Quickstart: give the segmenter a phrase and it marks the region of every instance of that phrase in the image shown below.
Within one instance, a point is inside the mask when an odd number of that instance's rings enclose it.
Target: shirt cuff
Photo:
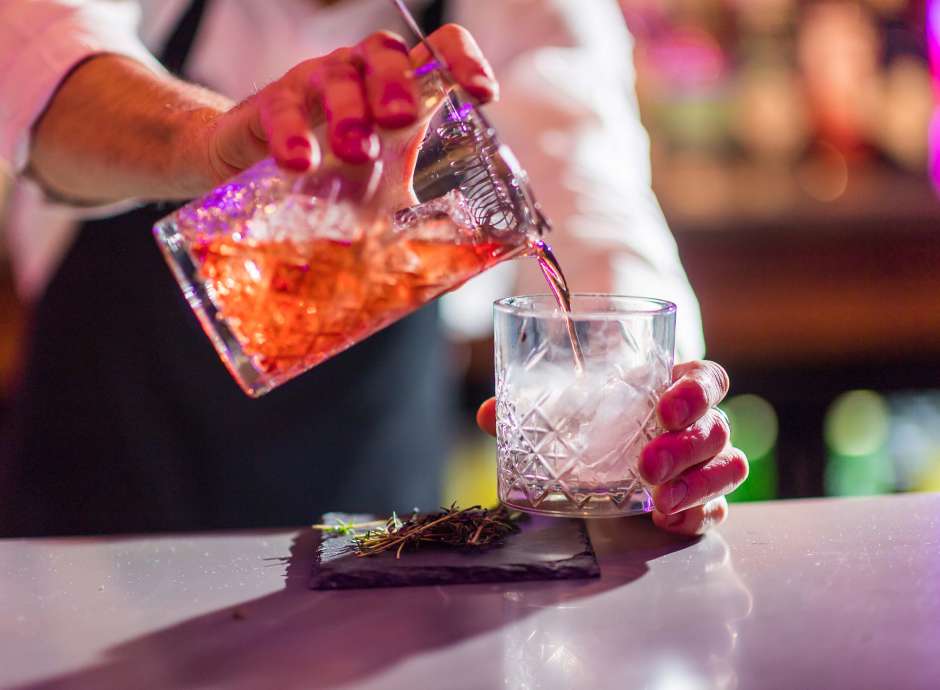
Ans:
[[[79,5],[40,3],[11,3],[0,15],[0,64],[6,65],[0,76],[0,157],[8,162],[14,173],[20,173],[28,163],[31,129],[46,107],[64,77],[80,62],[96,54],[116,54],[134,59],[156,71],[163,71],[162,66],[140,41],[135,33],[140,11],[134,3],[87,3]]]

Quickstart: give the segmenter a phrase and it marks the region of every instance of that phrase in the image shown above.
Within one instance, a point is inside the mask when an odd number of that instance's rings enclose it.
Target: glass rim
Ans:
[[[572,310],[566,314],[575,319],[611,320],[632,316],[663,316],[676,313],[677,309],[675,303],[663,299],[643,296],[590,292],[571,292],[572,303],[579,298],[599,298],[607,300],[616,307],[618,302],[628,302],[635,306],[631,308],[616,308],[612,310],[603,310],[593,309],[579,310],[572,305]],[[557,306],[554,295],[548,292],[512,296],[499,299],[493,303],[494,311],[514,316],[545,319],[563,319],[566,315]],[[549,299],[550,305],[544,306],[535,303],[545,298]],[[526,301],[526,304],[518,304],[513,301]]]

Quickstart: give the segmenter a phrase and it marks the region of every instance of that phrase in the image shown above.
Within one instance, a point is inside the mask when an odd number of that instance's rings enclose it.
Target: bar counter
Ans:
[[[727,523],[702,539],[685,541],[660,533],[644,518],[591,522],[590,529],[603,573],[598,580],[315,592],[306,588],[317,538],[311,529],[143,536],[0,541],[0,688],[29,688],[409,688],[643,688],[656,689],[752,688],[903,689],[940,687],[940,494],[922,494],[858,499],[799,500],[735,505]]]

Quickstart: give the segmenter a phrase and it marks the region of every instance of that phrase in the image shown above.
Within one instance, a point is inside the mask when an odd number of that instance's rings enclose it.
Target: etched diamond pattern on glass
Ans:
[[[573,321],[584,356],[583,369],[577,369],[562,316],[545,303],[545,312],[535,313],[532,300],[540,305],[549,297],[511,298],[497,307],[496,324],[497,352],[497,440],[499,496],[504,503],[532,512],[603,517],[645,512],[652,508],[651,495],[635,473],[639,451],[657,432],[655,408],[662,390],[668,385],[672,364],[674,308],[671,304],[626,298],[579,295],[573,305]],[[578,310],[591,310],[579,317]]]

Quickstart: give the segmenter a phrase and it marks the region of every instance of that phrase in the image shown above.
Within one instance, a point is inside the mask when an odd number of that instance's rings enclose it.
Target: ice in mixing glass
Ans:
[[[673,359],[675,306],[661,300],[575,293],[571,298],[570,320],[581,350],[581,363],[576,360],[565,318],[551,295],[506,298],[497,303],[495,321],[497,384],[498,497],[506,504],[530,512],[591,517],[617,516],[650,511],[652,504],[649,492],[637,476],[636,465],[641,448],[657,433],[656,403],[670,380]]]
[[[434,67],[419,79],[423,116],[411,127],[397,133],[384,132],[380,159],[363,167],[346,165],[327,154],[319,168],[301,176],[281,172],[268,158],[160,221],[154,228],[155,236],[188,301],[233,377],[249,395],[259,396],[352,345],[499,262],[524,253],[539,253],[537,242],[548,226],[528,186],[526,174],[479,109]]]
[[[270,386],[289,379],[345,349],[508,256],[523,251],[524,245],[495,242],[468,222],[463,195],[455,189],[443,197],[404,210],[387,219],[386,227],[360,228],[344,218],[328,218],[345,214],[343,204],[326,205],[316,198],[299,194],[286,196],[265,206],[255,208],[252,214],[229,225],[226,233],[205,232],[199,208],[181,214],[175,229],[187,239],[195,267],[216,310],[214,316],[207,313],[204,300],[194,307],[204,324],[234,340]],[[244,190],[228,190],[237,195]]]

